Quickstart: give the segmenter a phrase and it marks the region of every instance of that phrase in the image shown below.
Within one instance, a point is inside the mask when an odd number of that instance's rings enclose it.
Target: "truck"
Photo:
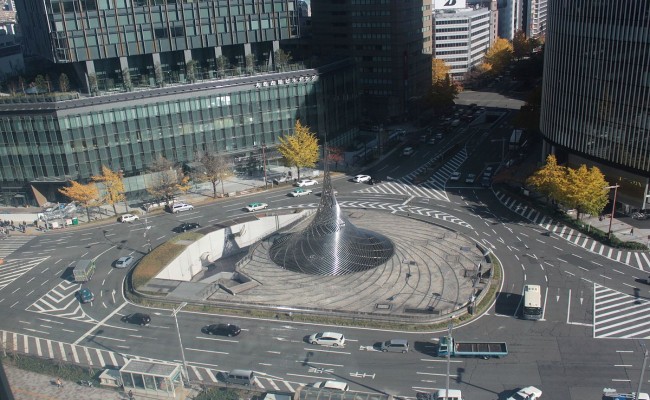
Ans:
[[[638,399],[637,398],[635,393],[627,394],[618,393],[615,389],[609,388],[603,388],[603,399],[609,400],[650,400],[650,395],[647,393],[642,393],[644,392],[639,393]]]
[[[74,281],[79,283],[86,282],[90,281],[95,271],[96,266],[94,260],[78,260],[73,270],[73,275]]]
[[[484,359],[488,359],[492,357],[499,358],[508,355],[507,344],[504,342],[464,342],[457,341],[450,336],[444,336],[439,339],[437,350],[437,355],[440,356],[473,357],[480,357]]]
[[[416,400],[463,400],[462,394],[461,390],[449,389],[449,393],[444,389],[439,389],[434,392],[430,392],[424,393],[420,392],[416,393]]]

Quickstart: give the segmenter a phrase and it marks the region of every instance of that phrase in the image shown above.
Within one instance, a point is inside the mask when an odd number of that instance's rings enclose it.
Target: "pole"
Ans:
[[[615,190],[614,197],[612,205],[612,210],[610,215],[610,219],[608,231],[608,239],[611,239],[612,225],[614,215],[615,211],[615,206],[617,195],[617,190],[619,186],[617,183],[616,185],[612,186],[606,187],[606,189],[610,189],[614,188]]]
[[[265,149],[265,145],[262,145],[263,166],[264,174],[265,189],[267,189],[267,169],[266,164]]]
[[[448,349],[446,357],[447,368],[446,379],[446,386],[445,397],[447,398],[449,394],[450,386],[450,356],[452,349],[452,344],[453,346],[452,339],[453,321],[451,318],[448,327]]]
[[[641,343],[644,353],[644,357],[643,364],[640,375],[639,384],[636,392],[636,396],[635,399],[639,399],[640,394],[643,381],[644,377],[644,372],[646,368],[647,364],[648,355],[648,351],[644,343]]]
[[[189,378],[188,373],[187,366],[185,357],[184,350],[180,333],[180,331],[177,319],[177,314],[181,309],[187,305],[187,303],[183,301],[177,308],[173,310],[173,315],[175,322],[180,347],[181,351],[183,365],[184,375],[186,379],[187,383]]]

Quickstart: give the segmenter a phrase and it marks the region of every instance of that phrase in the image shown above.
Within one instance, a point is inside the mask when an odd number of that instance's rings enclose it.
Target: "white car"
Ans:
[[[137,215],[129,214],[125,214],[119,217],[119,221],[123,223],[128,222],[132,222],[140,219],[139,218]]]
[[[453,172],[450,177],[449,180],[452,181],[459,181],[461,176],[461,173],[459,172]]]
[[[176,214],[177,213],[184,211],[190,211],[194,209],[192,205],[184,203],[174,203],[169,207],[172,213]]]
[[[476,179],[476,175],[472,173],[468,174],[465,180],[465,183],[469,184],[473,184],[474,183]]]
[[[343,334],[334,332],[323,332],[317,333],[311,335],[308,340],[309,343],[317,345],[327,345],[336,347],[345,345],[345,339]]]
[[[402,155],[405,156],[409,156],[413,154],[415,152],[413,148],[411,147],[404,147]]]
[[[301,187],[295,189],[289,193],[292,197],[300,197],[306,195],[308,195],[312,193],[312,190],[310,189],[299,188]]]
[[[317,185],[318,183],[318,182],[312,179],[302,179],[296,183],[296,186],[300,187]]]
[[[268,208],[268,204],[267,203],[255,202],[247,205],[245,208],[248,212],[251,212],[260,210]]]
[[[356,175],[352,180],[357,183],[361,183],[370,181],[371,180],[371,176],[367,175]]]
[[[347,391],[349,390],[349,386],[347,383],[343,382],[336,381],[330,380],[326,380],[328,381],[322,381],[313,383],[311,386],[315,388],[327,389],[334,390]]]
[[[509,400],[536,400],[541,399],[542,391],[532,386],[528,386],[520,390],[512,396],[507,399]]]

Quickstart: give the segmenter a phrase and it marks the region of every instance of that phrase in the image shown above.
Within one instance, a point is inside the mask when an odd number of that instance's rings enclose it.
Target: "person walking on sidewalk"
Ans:
[[[58,388],[62,388],[63,386],[62,382],[60,378],[57,378],[56,380],[56,384]]]
[[[634,228],[631,228],[630,233],[630,235],[633,235],[634,233]]]

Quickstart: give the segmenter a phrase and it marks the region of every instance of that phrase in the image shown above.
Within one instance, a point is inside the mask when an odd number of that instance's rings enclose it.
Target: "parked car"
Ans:
[[[542,391],[538,389],[533,386],[529,386],[520,390],[512,396],[507,399],[510,400],[536,400],[541,398]]]
[[[87,288],[81,288],[77,293],[78,298],[81,303],[88,303],[94,301],[94,294]]]
[[[174,232],[180,233],[188,231],[200,227],[200,224],[198,223],[193,222],[189,223],[186,222],[181,224],[173,229]]]
[[[123,317],[122,316],[122,321],[125,322],[142,326],[147,326],[150,324],[151,320],[150,316],[146,314],[140,313],[135,313],[133,314],[127,315]]]
[[[380,349],[383,352],[394,352],[407,353],[409,350],[409,344],[408,340],[404,339],[392,339],[387,341],[386,341],[381,344]]]
[[[308,342],[312,344],[318,345],[341,346],[345,346],[345,339],[343,334],[334,332],[322,332],[313,334],[308,338]]]
[[[277,185],[281,183],[287,182],[290,179],[285,175],[281,176],[280,176],[273,179],[273,183]]]
[[[310,189],[301,188],[299,187],[290,192],[289,195],[293,197],[300,197],[306,195],[308,195],[312,193],[312,190]]]
[[[266,203],[256,202],[248,204],[245,208],[245,210],[249,212],[252,212],[268,208],[268,204]]]
[[[466,176],[465,183],[469,184],[473,184],[474,183],[476,179],[476,175],[472,173],[471,173]]]
[[[118,268],[128,268],[133,263],[134,259],[132,256],[125,256],[117,259],[115,263],[115,267]]]
[[[371,176],[367,175],[357,175],[351,179],[357,183],[361,183],[370,181],[372,179]]]
[[[457,171],[451,174],[449,180],[452,181],[459,181],[461,176],[461,173]]]
[[[405,147],[403,150],[402,155],[405,156],[411,156],[415,152],[413,148],[411,147]]]
[[[231,337],[239,335],[241,332],[241,328],[236,325],[224,323],[214,324],[204,327],[202,331],[207,334],[212,335],[218,335]]]
[[[317,185],[318,183],[318,182],[312,179],[301,179],[300,181],[296,182],[295,186],[301,187]]]
[[[171,212],[175,214],[180,212],[193,210],[194,208],[192,205],[184,203],[175,203],[168,207]]]
[[[432,145],[434,145],[436,143],[436,139],[435,137],[431,137],[428,141],[427,144]]]
[[[139,220],[139,218],[137,215],[129,214],[125,214],[123,215],[122,215],[118,218],[119,222],[125,223],[126,222],[131,222]]]

